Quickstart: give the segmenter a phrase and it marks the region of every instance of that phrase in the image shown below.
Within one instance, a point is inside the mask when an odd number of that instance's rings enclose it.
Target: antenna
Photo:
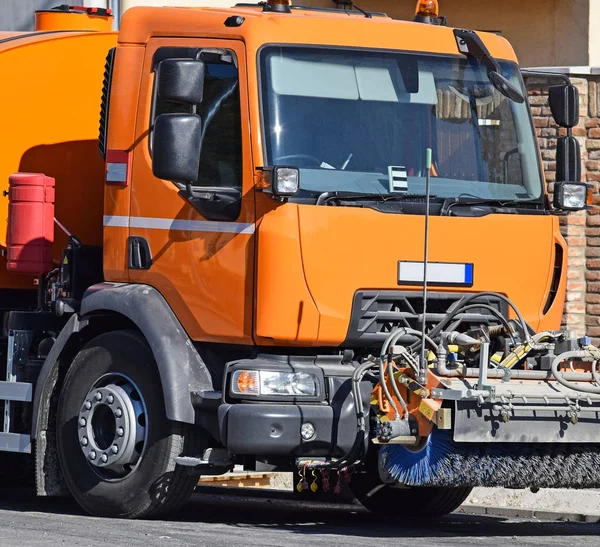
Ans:
[[[367,18],[372,18],[372,15],[355,4],[354,4],[352,0],[333,0],[337,7],[343,6],[344,10],[351,9],[353,8],[363,14]]]
[[[428,282],[427,280],[429,240],[430,192],[430,181],[432,161],[432,152],[431,148],[426,148],[426,207],[425,218],[424,241],[423,276],[423,306],[421,344],[421,356],[418,382],[425,386],[427,379],[428,365],[427,360],[427,352],[425,344],[426,333],[427,295]]]

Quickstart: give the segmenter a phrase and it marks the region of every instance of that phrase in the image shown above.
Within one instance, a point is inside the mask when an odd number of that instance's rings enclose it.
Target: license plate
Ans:
[[[473,286],[474,272],[474,265],[471,263],[455,263],[429,262],[427,266],[427,280],[428,284],[439,286],[456,286],[469,287]],[[424,262],[399,261],[398,266],[398,285],[423,285],[424,281]]]

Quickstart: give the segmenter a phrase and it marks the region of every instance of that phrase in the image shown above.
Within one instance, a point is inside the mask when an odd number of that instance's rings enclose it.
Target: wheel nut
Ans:
[[[97,455],[95,451],[91,451],[89,455],[89,459],[91,460],[95,460]]]
[[[92,406],[92,404],[88,399],[85,404],[85,408],[88,410],[90,410]]]
[[[107,400],[108,404],[112,404],[114,402],[114,398],[113,395],[109,395],[107,398]]]
[[[119,427],[116,432],[119,437],[122,437],[124,434],[124,429],[120,427]]]
[[[111,451],[114,453],[112,454],[117,454],[119,450],[118,446],[117,445],[113,445],[111,448]]]
[[[85,418],[82,417],[79,421],[79,425],[82,427],[85,427],[86,426],[86,422]]]
[[[87,437],[84,436],[81,440],[81,445],[85,447],[86,446],[88,445],[88,441]]]
[[[96,400],[100,401],[102,398],[102,394],[101,392],[97,392],[95,396]]]
[[[122,411],[119,407],[115,412],[115,414],[118,418],[122,417]]]
[[[108,459],[107,455],[105,454],[104,453],[101,457],[101,461],[104,463],[106,463]]]

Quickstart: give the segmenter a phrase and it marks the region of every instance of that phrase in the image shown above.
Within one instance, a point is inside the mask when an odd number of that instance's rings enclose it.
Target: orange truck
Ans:
[[[14,137],[4,177],[7,192],[6,285],[38,290],[35,303],[4,305],[7,379],[0,384],[5,416],[0,448],[31,459],[40,496],[68,490],[87,512],[100,516],[145,517],[172,512],[188,498],[201,474],[221,474],[240,463],[247,469],[298,471],[297,491],[338,491],[347,485],[364,505],[380,514],[430,517],[454,511],[474,486],[597,488],[600,484],[598,428],[600,401],[599,351],[588,340],[560,330],[566,283],[566,246],[559,229],[559,214],[586,208],[589,188],[580,182],[579,148],[569,129],[578,123],[578,91],[567,81],[548,90],[553,116],[569,133],[557,142],[558,181],[549,200],[521,71],[511,45],[499,35],[447,27],[434,0],[418,1],[415,21],[394,21],[383,14],[292,6],[285,0],[273,0],[257,5],[239,4],[231,8],[135,8],[125,12],[115,46],[113,34],[84,32],[20,36],[12,46],[65,47],[60,66],[75,65],[83,72],[69,83],[56,72],[42,78],[46,65],[14,64],[29,72],[11,86],[10,115],[2,118]],[[91,120],[103,75],[98,153],[88,153]],[[39,161],[24,161],[35,148],[42,148]],[[0,59],[18,54],[5,42]],[[101,49],[109,50],[103,71],[98,58]],[[37,80],[38,101],[27,86]],[[71,151],[81,144],[83,162]]]

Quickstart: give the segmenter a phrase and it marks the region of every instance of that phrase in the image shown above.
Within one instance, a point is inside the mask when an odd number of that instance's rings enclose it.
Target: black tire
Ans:
[[[92,515],[125,518],[158,517],[173,512],[186,502],[198,481],[198,474],[190,474],[183,468],[175,464],[174,458],[182,454],[197,455],[202,447],[202,432],[185,424],[169,421],[166,417],[160,380],[152,353],[144,339],[134,331],[116,331],[99,335],[88,343],[76,356],[65,378],[60,397],[57,415],[57,441],[60,466],[70,492],[83,509]],[[107,375],[126,375],[137,385],[146,405],[145,429],[146,439],[142,455],[129,473],[113,482],[102,475],[98,467],[92,467],[82,450],[78,434],[78,415],[88,393],[99,379]]]
[[[389,485],[383,485],[376,490],[378,485],[366,477],[362,477],[350,484],[357,499],[370,511],[380,516],[401,518],[436,518],[452,513],[466,500],[472,489],[468,487],[451,488],[447,487],[422,487],[400,488]]]

